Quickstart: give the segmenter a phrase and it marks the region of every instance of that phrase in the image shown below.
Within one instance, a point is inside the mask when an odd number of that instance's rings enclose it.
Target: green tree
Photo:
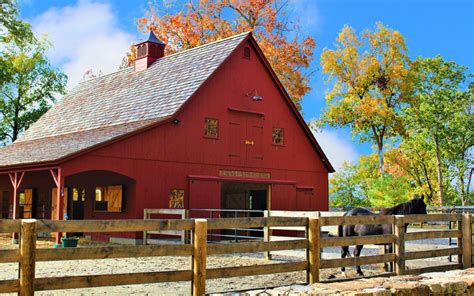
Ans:
[[[425,141],[425,137],[423,133],[414,133],[409,129],[403,138],[398,147],[387,151],[386,153],[387,161],[397,166],[403,172],[397,175],[405,176],[412,187],[412,193],[420,196],[422,194],[427,197],[427,202],[432,205],[438,204],[438,200],[436,199],[438,186],[437,184],[435,155],[429,144]]]
[[[382,177],[375,179],[372,183],[370,188],[368,192],[368,199],[370,203],[373,207],[389,207],[408,201],[410,197],[410,187],[406,176],[394,176],[390,174],[386,173]]]
[[[417,74],[416,93],[416,100],[409,106],[405,110],[408,126],[410,133],[418,135],[418,141],[428,143],[427,149],[434,151],[439,199],[440,205],[446,205],[446,187],[453,185],[457,188],[457,192],[465,204],[468,198],[469,191],[467,187],[469,171],[473,164],[473,156],[470,152],[474,144],[474,124],[472,111],[473,101],[472,88],[468,90],[469,81],[472,76],[466,73],[468,69],[453,62],[444,61],[439,55],[434,58],[418,58],[412,65]],[[451,178],[446,179],[447,175]]]
[[[336,49],[325,49],[321,56],[322,70],[333,83],[333,88],[326,94],[327,108],[324,112],[321,124],[340,127],[350,127],[353,134],[359,136],[360,140],[374,143],[377,148],[380,175],[384,174],[384,146],[389,138],[395,137],[404,132],[404,123],[400,110],[403,104],[411,102],[412,78],[407,50],[404,38],[398,31],[390,29],[379,23],[373,31],[367,30],[359,36],[352,28],[345,26],[339,34],[336,45]]]
[[[0,95],[0,142],[6,143],[15,141],[18,137],[20,133],[26,129],[51,107],[55,100],[56,95],[65,93],[66,77],[62,72],[52,67],[45,55],[45,51],[51,45],[45,40],[39,40],[35,38],[29,42],[22,42],[18,43],[13,39],[7,38],[8,42],[0,44],[4,47],[1,55],[3,68],[6,75],[2,76]]]
[[[18,44],[25,42],[30,42],[34,37],[31,28],[30,24],[18,19],[18,11],[16,1],[12,0],[2,0],[0,7],[0,42],[3,43],[13,41]]]
[[[329,185],[329,192],[330,204],[331,206],[344,207],[351,206],[355,207],[360,206],[368,206],[368,204],[362,183],[357,173],[357,165],[348,162],[344,162],[342,167],[331,177]]]

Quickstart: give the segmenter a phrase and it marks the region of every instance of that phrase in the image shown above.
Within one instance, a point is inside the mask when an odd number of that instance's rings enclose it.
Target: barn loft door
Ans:
[[[231,164],[237,165],[252,166],[260,163],[263,158],[263,145],[264,141],[263,134],[264,127],[262,117],[254,114],[237,113],[233,112],[229,124],[229,159]]]

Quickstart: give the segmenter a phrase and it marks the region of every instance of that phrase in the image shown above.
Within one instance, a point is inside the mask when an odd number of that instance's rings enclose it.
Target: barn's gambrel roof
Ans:
[[[147,70],[136,72],[132,67],[82,82],[30,127],[22,137],[9,146],[0,148],[0,168],[45,164],[59,161],[128,135],[136,131],[143,130],[170,119],[238,46],[252,34],[244,33],[164,57],[155,61]],[[330,172],[332,167],[319,146],[311,135],[309,136]],[[298,113],[297,118],[302,121]],[[306,124],[302,123],[307,130]]]

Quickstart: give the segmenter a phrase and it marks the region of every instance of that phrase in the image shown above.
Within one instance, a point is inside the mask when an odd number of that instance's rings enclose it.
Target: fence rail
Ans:
[[[20,232],[20,250],[0,250],[0,263],[11,262],[20,262],[19,280],[0,280],[0,292],[18,292],[22,295],[33,295],[34,291],[151,283],[183,281],[190,281],[194,295],[204,295],[206,279],[210,279],[300,271],[306,271],[309,284],[319,282],[321,269],[394,262],[396,274],[416,273],[435,270],[439,271],[472,266],[472,218],[470,214],[438,214],[434,215],[334,217],[281,217],[209,219],[159,220],[117,220],[95,221],[54,221],[29,219],[12,221],[8,220],[0,220],[0,233]],[[191,256],[193,263],[189,270],[117,274],[35,278],[35,262],[46,261],[140,257],[149,256]],[[36,248],[37,232],[112,232],[165,231],[192,231],[193,242],[176,245],[153,245],[67,248],[63,249],[50,249]],[[207,244],[208,231],[219,229],[257,227],[304,227],[307,237],[283,241],[257,241],[226,244]],[[222,254],[264,252],[295,249],[305,249],[307,255],[305,261],[297,262],[218,268],[206,268],[207,255]],[[321,250],[327,247],[354,245],[359,244],[393,244],[395,252],[379,255],[339,259],[321,259]],[[322,236],[321,227],[329,225],[355,225],[358,224],[392,224],[393,234],[343,238],[328,238]],[[458,247],[434,250],[410,252],[405,252],[405,241],[413,239],[423,239],[436,237],[455,237],[458,241]],[[415,233],[405,233],[405,223],[432,221],[455,221],[459,226],[457,230],[439,231],[426,231]],[[405,268],[405,261],[449,255],[458,255],[458,263],[454,264],[411,270]]]

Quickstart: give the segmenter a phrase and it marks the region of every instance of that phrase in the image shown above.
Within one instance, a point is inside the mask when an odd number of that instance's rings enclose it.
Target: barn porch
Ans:
[[[0,219],[24,219],[29,218],[59,220],[106,219],[123,219],[125,210],[129,213],[132,207],[132,201],[135,195],[135,180],[115,172],[102,170],[86,171],[69,175],[62,174],[61,168],[42,168],[27,170],[7,172],[0,174]],[[60,238],[66,234],[55,235],[56,243],[60,243]],[[13,233],[13,243],[18,243],[18,237]],[[83,235],[81,232],[73,235]]]

